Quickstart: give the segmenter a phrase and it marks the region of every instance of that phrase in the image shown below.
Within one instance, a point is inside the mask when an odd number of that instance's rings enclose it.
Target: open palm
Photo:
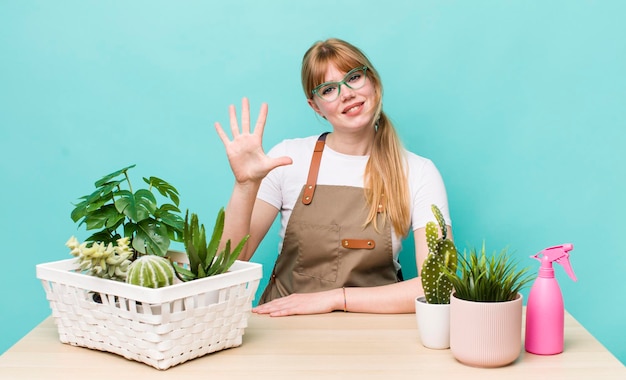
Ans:
[[[232,141],[224,130],[219,122],[214,123],[216,130],[225,147],[228,159],[235,178],[238,183],[256,182],[260,181],[273,169],[279,166],[287,165],[292,163],[291,158],[287,157],[272,158],[267,156],[263,150],[262,144],[262,140],[268,109],[267,104],[263,103],[253,131],[251,131],[250,124],[250,110],[248,98],[242,98],[241,125],[241,130],[238,121],[234,104],[229,107],[230,126],[232,137]]]

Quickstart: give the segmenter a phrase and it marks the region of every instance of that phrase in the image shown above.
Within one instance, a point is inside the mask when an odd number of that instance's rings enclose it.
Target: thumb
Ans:
[[[274,168],[281,166],[291,165],[293,162],[291,158],[287,156],[281,156],[283,157],[278,157],[270,159],[270,165]]]

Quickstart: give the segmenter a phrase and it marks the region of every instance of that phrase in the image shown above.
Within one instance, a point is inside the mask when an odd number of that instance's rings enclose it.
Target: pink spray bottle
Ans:
[[[577,281],[569,260],[569,253],[573,248],[573,244],[565,244],[547,248],[532,257],[541,262],[538,276],[530,290],[527,303],[526,312],[525,349],[531,353],[541,355],[551,355],[563,352],[564,340],[564,304],[560,288],[554,276],[553,261],[561,264],[571,279]]]

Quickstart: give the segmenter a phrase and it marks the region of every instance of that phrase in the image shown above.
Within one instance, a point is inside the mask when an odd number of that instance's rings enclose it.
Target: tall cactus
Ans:
[[[448,237],[448,230],[444,219],[439,208],[435,205],[431,205],[432,211],[437,221],[437,224],[431,221],[426,224],[426,237],[429,253],[425,261],[420,275],[425,294],[426,302],[432,304],[448,304],[450,301],[450,297],[452,289],[452,284],[445,275],[441,267],[446,267],[452,273],[456,272],[457,264],[457,250],[453,242]]]

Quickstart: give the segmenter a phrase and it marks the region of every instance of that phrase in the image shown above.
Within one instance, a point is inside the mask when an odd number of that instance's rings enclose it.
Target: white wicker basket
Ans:
[[[262,274],[261,264],[237,261],[227,273],[156,289],[152,289],[77,273],[76,258],[60,261],[36,265],[37,278],[41,279],[57,326],[61,342],[117,354],[129,359],[145,363],[159,369],[165,369],[212,352],[241,345],[252,303]]]

